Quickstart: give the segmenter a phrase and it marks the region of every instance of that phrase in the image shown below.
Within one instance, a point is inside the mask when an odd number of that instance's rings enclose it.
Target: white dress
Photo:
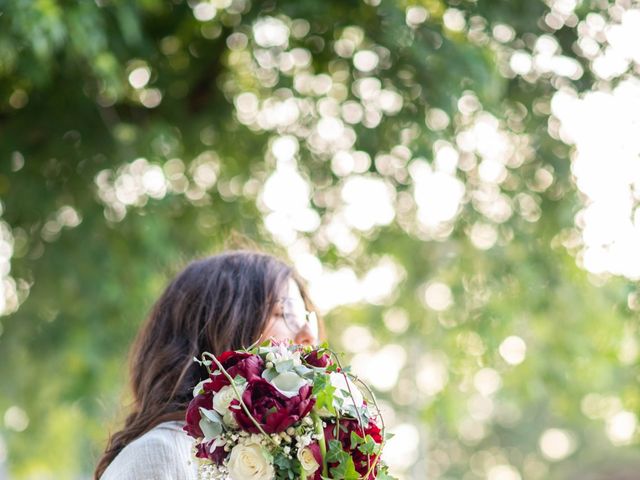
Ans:
[[[198,476],[198,468],[192,452],[193,439],[182,430],[183,422],[177,421],[169,421],[158,425],[129,444],[116,456],[100,478],[100,480],[196,480]]]

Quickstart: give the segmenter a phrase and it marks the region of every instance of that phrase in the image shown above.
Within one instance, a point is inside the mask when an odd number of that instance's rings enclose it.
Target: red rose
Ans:
[[[325,368],[332,364],[333,362],[330,355],[326,353],[320,354],[318,350],[313,350],[302,358],[307,364],[312,366],[321,368]]]
[[[210,410],[212,409],[212,400],[213,396],[209,393],[206,393],[198,395],[191,400],[188,406],[186,414],[186,425],[182,428],[186,433],[195,438],[199,438],[205,436],[200,428],[199,423],[201,419],[201,415],[199,409],[201,407]]]
[[[217,358],[229,375],[233,378],[239,375],[249,381],[261,378],[262,371],[264,370],[264,362],[260,356],[244,352],[227,351],[218,356]],[[221,371],[217,374],[210,374],[211,381],[204,384],[204,390],[208,392],[217,392],[223,387],[230,384],[226,376]],[[215,372],[215,362],[211,367]]]
[[[289,398],[282,394],[269,382],[261,378],[250,382],[242,396],[243,401],[251,414],[267,434],[282,432],[308,414],[315,403],[315,399],[311,397],[312,387],[306,384],[300,388],[298,395]],[[258,429],[240,405],[236,398],[231,403],[233,413],[237,422],[242,429],[251,433],[259,433]]]

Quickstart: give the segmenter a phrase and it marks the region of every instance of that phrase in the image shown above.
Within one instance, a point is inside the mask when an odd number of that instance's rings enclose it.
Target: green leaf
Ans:
[[[338,366],[334,363],[335,364],[328,365],[325,370],[330,373],[337,372]]]
[[[335,415],[336,411],[334,405],[334,397],[335,387],[330,382],[329,376],[319,371],[314,378],[312,393],[316,398],[316,403],[313,407],[318,411],[325,408],[330,414]]]
[[[211,439],[216,438],[224,432],[225,428],[221,416],[217,412],[200,407],[199,410],[201,414],[201,418],[199,424],[200,428],[207,439]]]
[[[364,440],[365,439],[356,433],[358,432],[352,431],[350,437],[351,442],[350,447],[353,450],[356,446],[361,444]]]
[[[346,454],[343,449],[340,441],[336,440],[329,440],[328,444],[327,457],[327,461],[330,463],[340,462]]]
[[[372,455],[376,454],[379,449],[380,445],[377,443],[375,441],[371,435],[366,435],[364,441],[358,448],[361,452],[368,455]]]
[[[269,368],[271,369],[265,369],[262,374],[262,378],[270,382],[278,375],[278,372],[273,368]]]
[[[315,373],[313,369],[305,366],[306,365],[299,365],[294,367],[294,370],[298,375],[303,377],[308,378],[312,377]]]
[[[359,480],[360,476],[355,467],[355,465],[351,456],[344,451],[342,455],[336,466],[330,469],[333,479],[350,480]]]
[[[290,371],[293,367],[293,360],[289,359],[291,360],[282,361],[275,364],[275,370],[279,373],[284,373]]]
[[[397,478],[392,476],[388,473],[388,469],[385,465],[381,465],[379,462],[378,466],[378,470],[376,474],[376,480],[397,480]]]

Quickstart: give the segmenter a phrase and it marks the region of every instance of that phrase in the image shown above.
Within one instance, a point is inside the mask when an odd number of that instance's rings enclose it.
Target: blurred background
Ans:
[[[292,263],[307,281],[313,297],[328,324],[329,340],[377,390],[393,437],[385,457],[400,480],[639,479],[640,143],[640,4],[627,0],[512,0],[508,1],[376,0],[11,0],[0,3],[0,442],[0,479],[89,479],[109,432],[118,427],[126,401],[126,351],[141,321],[170,278],[192,258],[218,252],[237,234]]]

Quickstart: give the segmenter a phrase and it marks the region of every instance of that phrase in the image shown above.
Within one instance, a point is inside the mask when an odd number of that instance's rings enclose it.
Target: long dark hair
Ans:
[[[301,279],[294,269],[282,261],[266,253],[245,249],[228,251],[192,262],[173,279],[153,306],[132,347],[130,357],[130,373],[133,398],[132,412],[127,417],[123,429],[112,435],[94,473],[94,478],[98,480],[109,464],[125,446],[161,422],[184,418],[184,413],[191,397],[191,390],[206,373],[192,360],[206,350],[217,355],[224,351],[248,347],[261,337],[274,310],[279,295],[291,277],[297,283],[308,310],[315,310]]]

